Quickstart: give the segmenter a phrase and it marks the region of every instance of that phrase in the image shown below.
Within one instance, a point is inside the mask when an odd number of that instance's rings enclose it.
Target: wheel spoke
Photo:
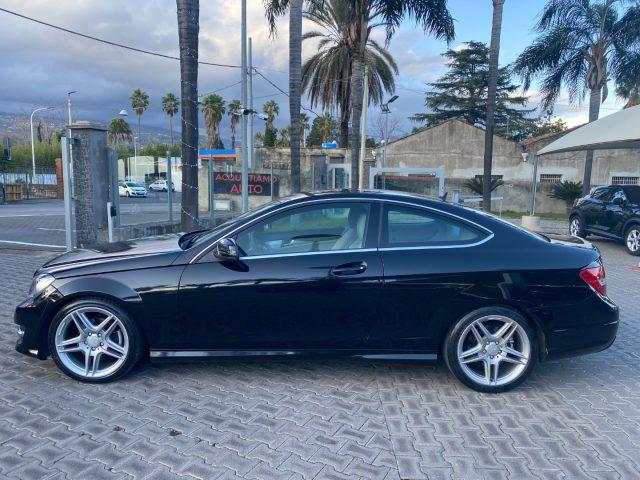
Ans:
[[[125,348],[121,346],[110,340],[107,340],[105,344],[106,348],[103,351],[103,353],[115,358],[118,359],[122,358],[126,352]]]
[[[76,345],[80,344],[82,340],[82,336],[78,336],[67,340],[65,340],[57,344],[57,348],[62,348],[66,346],[72,345]]]
[[[486,327],[482,321],[478,321],[476,324],[482,333],[483,337],[488,338],[488,337],[492,337],[493,335]]]
[[[100,361],[102,354],[101,352],[96,352],[94,356],[93,357],[93,363],[91,371],[91,375],[95,375],[98,372],[99,368]]]
[[[72,317],[76,326],[81,332],[87,330],[93,330],[94,326],[83,312],[75,311],[77,312],[72,313]]]
[[[528,360],[527,356],[511,347],[505,346],[503,350],[507,353],[502,360],[512,363],[524,365],[526,364]]]
[[[108,337],[114,330],[118,324],[117,318],[111,315],[103,320],[96,328],[97,332],[102,332],[104,338],[108,338]]]
[[[485,359],[483,363],[484,367],[484,376],[485,380],[487,383],[491,383],[491,365],[488,360]]]
[[[482,347],[480,344],[477,345],[463,352],[459,356],[459,358],[462,363],[470,363],[478,361],[482,359],[478,354],[481,351]]]
[[[90,371],[91,356],[91,352],[90,350],[86,350],[85,353],[85,362],[84,366],[85,376],[88,376]]]
[[[483,337],[482,333],[479,329],[477,325],[478,324],[472,324],[471,329],[471,331],[478,342],[479,344],[482,343],[483,339]]]
[[[496,361],[493,365],[493,374],[492,383],[497,384],[499,376],[499,369],[500,361]]]
[[[495,333],[496,337],[498,337],[503,344],[506,344],[517,330],[519,326],[514,322],[508,322]]]

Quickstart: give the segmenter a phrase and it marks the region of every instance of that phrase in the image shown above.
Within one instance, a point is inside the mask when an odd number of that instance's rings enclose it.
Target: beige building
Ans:
[[[387,167],[417,168],[422,167],[444,167],[446,174],[445,188],[449,192],[459,188],[463,195],[471,195],[461,186],[465,180],[483,175],[484,130],[457,120],[451,120],[406,136],[389,143],[387,155]],[[533,174],[533,158],[536,152],[564,134],[550,134],[529,139],[519,144],[495,135],[492,174],[504,180],[505,185],[499,188],[494,195],[504,197],[503,208],[518,211],[528,211],[530,204],[530,187]],[[582,182],[586,151],[572,153],[554,154],[538,157],[538,167],[537,180],[539,185],[537,198],[538,212],[561,212],[565,210],[564,204],[548,196],[554,183],[566,180]],[[603,150],[595,152],[592,176],[592,185],[615,183],[640,184],[640,149],[625,150]]]

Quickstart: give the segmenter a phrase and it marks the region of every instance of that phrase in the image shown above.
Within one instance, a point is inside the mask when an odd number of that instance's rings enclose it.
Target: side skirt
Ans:
[[[212,350],[150,350],[150,361],[201,359],[231,357],[246,357],[279,356],[285,357],[296,356],[330,356],[360,358],[370,360],[393,360],[426,361],[437,361],[439,356],[435,353],[427,353],[423,352],[417,353],[378,351],[365,351],[325,350]]]

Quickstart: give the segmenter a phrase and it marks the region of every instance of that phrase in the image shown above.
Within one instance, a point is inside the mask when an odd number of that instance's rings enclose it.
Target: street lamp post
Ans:
[[[36,174],[35,157],[35,148],[34,133],[33,120],[34,114],[40,111],[53,109],[53,107],[41,107],[33,110],[30,116],[30,123],[31,139],[32,161],[32,175],[31,182],[32,184]]]
[[[381,105],[381,110],[385,117],[384,148],[383,152],[382,167],[383,168],[382,175],[383,173],[382,182],[382,189],[384,190],[386,187],[386,179],[384,169],[386,167],[387,155],[388,133],[388,116],[390,112],[389,105],[391,103],[398,99],[399,97],[398,95],[394,95],[385,103]]]

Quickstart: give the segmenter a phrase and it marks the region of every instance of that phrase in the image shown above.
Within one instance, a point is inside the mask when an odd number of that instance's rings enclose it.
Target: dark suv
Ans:
[[[592,190],[590,194],[578,200],[572,210],[570,217],[570,234],[585,238],[589,233],[618,240],[623,241],[629,254],[640,256],[640,186],[634,185],[613,185],[598,187]]]

